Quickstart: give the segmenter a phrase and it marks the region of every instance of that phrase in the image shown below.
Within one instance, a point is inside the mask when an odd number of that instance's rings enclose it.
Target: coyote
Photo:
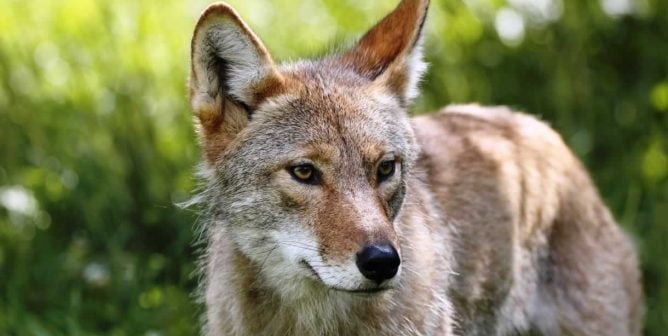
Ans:
[[[205,204],[207,221],[203,224],[202,299],[206,307],[203,332],[207,335],[512,335],[527,333],[549,335],[640,335],[643,306],[638,263],[632,242],[617,225],[582,165],[551,127],[533,117],[506,108],[471,105],[449,106],[435,114],[409,118],[406,109],[417,95],[419,78],[425,69],[421,54],[421,35],[429,0],[404,0],[348,50],[317,59],[276,65],[264,45],[230,6],[219,2],[208,7],[199,18],[193,33],[189,93],[203,154],[202,173],[206,188],[193,201]]]

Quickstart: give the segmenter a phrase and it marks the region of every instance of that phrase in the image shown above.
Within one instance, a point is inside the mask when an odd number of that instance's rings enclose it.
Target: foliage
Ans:
[[[199,308],[191,294],[195,288],[193,235],[196,215],[173,206],[187,198],[197,182],[191,177],[199,155],[187,105],[186,86],[190,34],[196,18],[207,3],[182,1],[6,0],[0,11],[0,256],[0,335],[184,335],[197,333]],[[425,49],[431,68],[414,111],[430,111],[450,102],[474,102],[509,105],[537,114],[551,123],[582,158],[620,222],[636,239],[642,258],[648,308],[646,335],[660,335],[668,326],[668,247],[668,82],[668,5],[662,0],[579,1],[573,0],[439,0],[432,3]],[[230,1],[262,38],[278,59],[287,60],[321,53],[336,40],[351,41],[396,4],[392,1],[330,0],[240,0]]]

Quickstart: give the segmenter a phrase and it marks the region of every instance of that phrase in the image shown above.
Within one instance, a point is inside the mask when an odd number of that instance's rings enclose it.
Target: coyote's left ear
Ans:
[[[369,31],[362,38],[353,49],[342,55],[341,60],[347,65],[352,67],[363,76],[387,86],[391,91],[399,96],[404,104],[418,95],[418,82],[427,65],[422,61],[421,40],[421,31],[426,17],[429,0],[402,0],[393,12],[388,15]]]

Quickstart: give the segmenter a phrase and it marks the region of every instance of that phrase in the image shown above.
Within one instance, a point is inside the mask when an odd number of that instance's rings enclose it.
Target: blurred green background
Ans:
[[[200,309],[194,302],[196,248],[191,247],[197,213],[173,206],[186,199],[197,184],[192,175],[199,156],[186,99],[189,39],[196,19],[206,1],[3,0],[0,6],[0,335],[195,335]],[[477,102],[509,105],[541,116],[559,131],[591,171],[603,195],[622,225],[635,236],[642,260],[647,301],[646,335],[664,335],[668,327],[668,1],[660,0],[434,0],[427,26],[426,59],[432,64],[414,111],[429,111],[451,102]],[[340,41],[351,42],[396,5],[397,1],[361,0],[230,0],[280,61],[320,54]]]

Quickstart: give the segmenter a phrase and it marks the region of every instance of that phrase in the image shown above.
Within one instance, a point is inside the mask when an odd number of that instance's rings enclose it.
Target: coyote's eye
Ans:
[[[391,177],[394,173],[395,171],[396,161],[393,159],[389,160],[386,160],[381,162],[378,167],[377,172],[377,179],[378,183],[380,183],[386,180]]]
[[[289,173],[291,174],[293,178],[302,183],[309,184],[319,184],[319,173],[316,168],[309,164],[302,164],[288,168]]]

